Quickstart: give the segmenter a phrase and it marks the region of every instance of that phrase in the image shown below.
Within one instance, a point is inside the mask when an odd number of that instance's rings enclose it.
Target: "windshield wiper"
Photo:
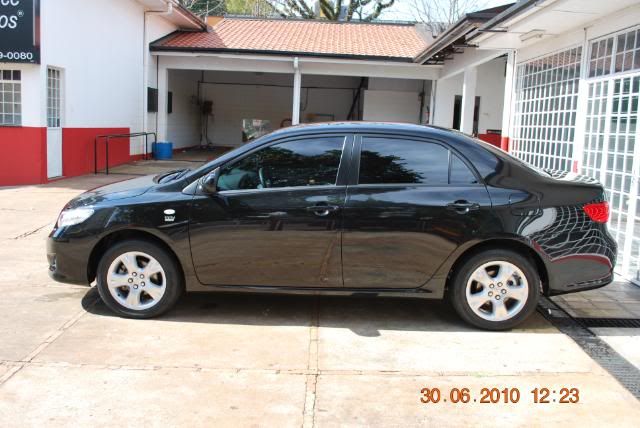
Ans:
[[[159,176],[157,180],[158,183],[164,183],[178,179],[182,177],[191,170],[190,168],[186,168],[186,169],[175,170],[167,172]]]

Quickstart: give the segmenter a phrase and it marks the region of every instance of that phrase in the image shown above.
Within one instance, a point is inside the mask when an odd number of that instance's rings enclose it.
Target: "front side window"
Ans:
[[[449,168],[449,150],[439,144],[398,139],[375,137],[363,137],[362,142],[359,178],[359,184],[419,184],[442,185],[448,184]]]
[[[0,126],[21,126],[21,70],[0,70]]]
[[[270,146],[259,150],[233,163],[222,168],[218,181],[218,189],[222,191],[227,190],[243,190],[268,188],[301,187],[328,185],[335,185],[344,143],[344,137],[319,137],[319,138],[291,141]]]

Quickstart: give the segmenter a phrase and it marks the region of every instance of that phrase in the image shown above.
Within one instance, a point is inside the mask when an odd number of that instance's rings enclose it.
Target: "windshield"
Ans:
[[[196,169],[188,172],[189,177],[194,177],[199,176],[209,171],[215,166],[224,163],[229,160],[235,158],[240,150],[243,152],[247,149],[249,150],[254,147],[260,146],[265,139],[266,139],[267,135],[265,135],[241,146],[227,152],[210,161]],[[184,177],[188,174],[186,174],[180,177]]]

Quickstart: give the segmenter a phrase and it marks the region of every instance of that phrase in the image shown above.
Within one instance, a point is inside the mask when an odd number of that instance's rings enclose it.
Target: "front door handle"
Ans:
[[[447,204],[447,209],[454,211],[460,214],[467,214],[468,212],[478,210],[481,206],[477,203],[475,203],[464,200],[457,200],[457,201]]]
[[[306,208],[307,210],[312,212],[316,215],[321,217],[328,216],[331,212],[335,212],[339,210],[339,206],[331,205],[314,205],[316,206],[311,206]]]

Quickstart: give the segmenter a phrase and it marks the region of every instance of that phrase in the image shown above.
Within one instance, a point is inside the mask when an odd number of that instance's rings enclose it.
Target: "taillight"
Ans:
[[[584,205],[583,208],[585,212],[589,217],[592,221],[599,223],[606,223],[609,218],[609,206],[608,202],[604,201],[603,202],[591,203]]]

